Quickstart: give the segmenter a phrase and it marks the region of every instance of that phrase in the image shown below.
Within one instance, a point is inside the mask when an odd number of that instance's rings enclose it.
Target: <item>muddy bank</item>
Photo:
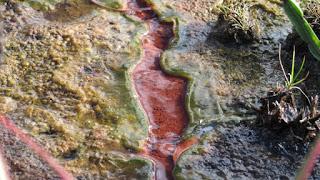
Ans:
[[[176,179],[212,179],[214,176],[214,179],[294,179],[299,168],[304,159],[308,149],[308,145],[295,139],[290,132],[280,132],[276,133],[264,128],[260,127],[253,123],[248,122],[244,123],[226,123],[215,125],[213,131],[204,137],[200,145],[184,154],[175,170]],[[320,175],[320,167],[314,169],[311,179],[318,179]]]

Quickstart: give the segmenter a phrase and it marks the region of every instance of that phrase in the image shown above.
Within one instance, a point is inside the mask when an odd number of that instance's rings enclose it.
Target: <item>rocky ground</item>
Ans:
[[[50,153],[69,171],[79,179],[150,179],[152,175],[152,166],[149,160],[136,156],[147,136],[147,121],[137,103],[135,94],[131,84],[130,72],[141,58],[141,46],[140,39],[147,29],[144,23],[132,16],[115,11],[126,7],[126,1],[97,1],[98,5],[85,0],[55,1],[38,0],[34,1],[0,0],[0,113],[5,115],[31,136]],[[189,93],[189,125],[184,137],[196,136],[200,138],[200,143],[184,153],[177,161],[174,173],[176,179],[293,179],[312,143],[298,140],[288,131],[272,131],[255,123],[256,115],[247,105],[258,104],[259,97],[264,96],[269,89],[285,82],[278,60],[278,45],[282,42],[285,67],[289,72],[293,45],[298,41],[280,6],[281,2],[272,0],[175,0],[149,1],[163,20],[175,19],[176,36],[171,46],[162,56],[162,66],[174,74],[186,77],[193,83]],[[13,178],[20,179],[36,174],[41,179],[56,179],[56,175],[28,148],[5,130],[1,130],[2,137],[2,148],[10,166],[9,170]],[[305,72],[310,71],[310,77],[301,85],[311,94],[319,94],[317,63],[304,48],[303,43],[297,56],[307,55],[307,64]],[[320,170],[318,165],[310,179],[319,179]]]
[[[80,178],[93,177],[98,176],[102,178],[129,177],[146,177],[151,176],[151,166],[148,162],[130,154],[139,150],[147,134],[147,122],[144,118],[141,110],[137,107],[131,87],[131,81],[128,75],[131,67],[138,62],[141,56],[140,38],[146,30],[144,24],[122,14],[108,11],[86,1],[69,1],[65,3],[41,1],[26,1],[22,3],[15,1],[5,1],[0,4],[0,24],[2,32],[2,47],[0,72],[1,113],[8,117],[34,138],[65,166],[65,168]],[[11,154],[9,160],[25,166],[26,161],[16,161]],[[22,154],[22,159],[29,154]],[[4,149],[12,147],[3,146]]]
[[[247,122],[240,123],[223,123],[214,126],[213,132],[209,133],[199,145],[186,153],[181,157],[175,172],[177,179],[294,179],[298,169],[306,154],[308,149],[309,143],[304,143],[299,141],[293,137],[291,131],[274,132]],[[318,179],[320,175],[319,168],[315,168],[311,179]]]

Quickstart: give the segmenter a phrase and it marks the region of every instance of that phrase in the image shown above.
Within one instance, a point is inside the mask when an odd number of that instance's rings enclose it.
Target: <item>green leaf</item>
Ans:
[[[319,38],[318,38],[313,30],[310,25],[304,17],[303,12],[296,1],[292,0],[284,0],[284,8],[285,12],[289,18],[293,25],[295,29],[298,33],[301,38],[307,43],[308,43],[309,49],[312,54],[316,59],[320,61],[320,43]]]

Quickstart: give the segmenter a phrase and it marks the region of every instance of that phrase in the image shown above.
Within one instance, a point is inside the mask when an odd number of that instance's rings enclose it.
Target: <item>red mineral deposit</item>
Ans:
[[[188,118],[185,108],[185,98],[187,86],[187,82],[185,79],[168,75],[163,72],[160,66],[160,57],[163,52],[168,46],[174,35],[172,23],[161,22],[158,16],[149,8],[147,4],[141,1],[138,2],[130,1],[128,6],[134,13],[134,14],[147,23],[149,32],[142,38],[143,48],[143,56],[140,64],[137,65],[133,73],[134,85],[138,94],[140,102],[149,120],[149,136],[145,144],[145,151],[141,154],[153,160],[155,168],[155,179],[173,179],[172,172],[174,164],[174,154],[181,154],[181,151],[185,150],[190,143],[185,142],[179,153],[175,153],[181,141],[181,136],[187,126]]]

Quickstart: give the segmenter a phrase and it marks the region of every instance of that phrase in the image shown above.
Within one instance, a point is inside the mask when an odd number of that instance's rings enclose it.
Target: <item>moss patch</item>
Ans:
[[[44,146],[72,172],[76,175],[82,177],[90,176],[105,177],[114,176],[136,178],[150,175],[151,164],[144,160],[137,161],[128,154],[138,151],[147,136],[147,122],[137,104],[129,76],[130,70],[141,59],[141,49],[140,38],[146,30],[144,25],[120,14],[97,9],[92,4],[89,9],[96,11],[83,14],[77,18],[69,19],[68,23],[59,23],[47,21],[46,14],[41,15],[36,11],[29,8],[28,12],[31,16],[24,16],[25,6],[21,6],[22,10],[21,16],[28,18],[26,22],[36,22],[31,25],[21,24],[19,28],[14,28],[8,32],[3,51],[3,58],[0,68],[0,98],[3,102],[0,109],[1,113],[5,113]],[[77,6],[72,7],[76,12],[82,10],[77,8],[86,8],[91,5]],[[15,26],[15,24],[5,25],[5,27]],[[104,159],[112,154],[112,158]]]
[[[62,0],[20,0],[18,1],[23,2],[29,5],[36,10],[48,12],[46,11],[52,11],[56,9],[58,7],[62,5],[66,6],[66,7],[71,5],[71,4],[75,5],[73,4],[85,3],[89,1],[83,0],[66,0],[68,1]],[[126,2],[122,0],[102,0],[98,2],[100,2],[105,6],[110,8],[119,9],[123,7],[124,7]]]

